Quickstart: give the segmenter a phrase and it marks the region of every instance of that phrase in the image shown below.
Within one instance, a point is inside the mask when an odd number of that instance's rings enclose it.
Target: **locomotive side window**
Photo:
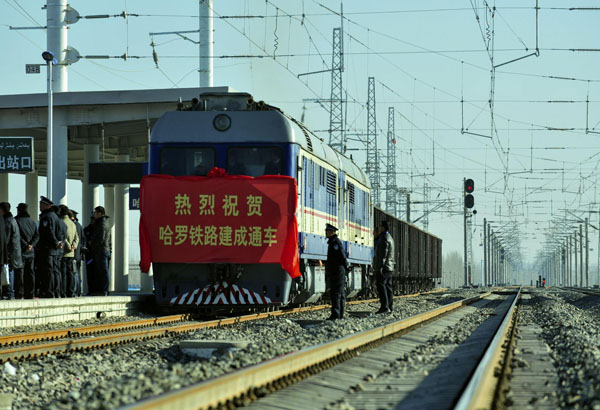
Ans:
[[[161,150],[160,155],[160,168],[159,172],[162,174],[177,176],[191,175],[198,176],[205,176],[215,165],[215,151],[211,148],[187,147],[166,147]]]
[[[237,147],[228,149],[227,162],[227,171],[232,175],[246,175],[254,177],[264,175],[281,175],[283,172],[283,155],[282,150],[278,147]]]
[[[337,215],[336,193],[337,189],[337,176],[333,172],[329,170],[325,170],[326,180],[327,204],[327,213],[333,215]]]

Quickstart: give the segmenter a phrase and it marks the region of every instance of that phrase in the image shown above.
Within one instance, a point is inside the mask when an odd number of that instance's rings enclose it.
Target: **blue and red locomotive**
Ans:
[[[317,302],[326,290],[324,263],[327,253],[327,243],[324,233],[326,224],[331,223],[339,228],[338,236],[342,241],[352,268],[349,273],[346,292],[348,298],[372,294],[373,285],[369,275],[374,243],[373,224],[383,218],[390,220],[392,237],[396,240],[397,264],[395,286],[400,293],[431,288],[441,275],[441,240],[373,207],[370,201],[370,184],[363,170],[349,158],[333,149],[298,122],[275,107],[256,101],[247,93],[202,94],[191,106],[180,105],[178,110],[165,113],[154,125],[150,136],[149,173],[177,176],[205,176],[215,167],[222,168],[232,175],[246,175],[254,177],[265,175],[285,175],[295,178],[297,186],[297,203],[298,243],[301,276],[293,278],[279,264],[195,263],[152,263],[156,296],[159,305],[189,304],[200,305],[233,303],[252,306],[263,304],[284,305]],[[234,300],[217,295],[234,288],[239,296]],[[213,297],[204,299],[197,297],[208,289]]]

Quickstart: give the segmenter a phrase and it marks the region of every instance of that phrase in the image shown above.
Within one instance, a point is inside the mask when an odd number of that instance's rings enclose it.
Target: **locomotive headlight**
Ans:
[[[219,114],[214,118],[213,123],[214,127],[219,131],[225,131],[229,129],[231,125],[231,119],[228,115],[224,114]]]

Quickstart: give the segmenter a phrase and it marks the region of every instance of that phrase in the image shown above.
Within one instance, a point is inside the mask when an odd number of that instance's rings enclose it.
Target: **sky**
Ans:
[[[600,67],[598,11],[594,1],[544,0],[536,16],[536,1],[428,0],[361,1],[291,0],[231,0],[214,3],[214,85],[245,91],[303,121],[315,133],[328,141],[329,103],[331,79],[332,30],[343,24],[345,115],[349,152],[361,167],[365,162],[367,78],[375,77],[377,139],[382,171],[387,172],[388,110],[393,106],[397,185],[407,189],[411,196],[411,218],[444,240],[444,252],[463,251],[463,178],[473,178],[476,215],[472,217],[474,265],[482,265],[482,224],[485,217],[505,239],[507,251],[523,262],[522,279],[532,278],[539,253],[566,234],[574,232],[586,216],[597,229],[600,206],[597,193],[600,126]],[[109,59],[82,59],[69,67],[69,91],[92,91],[184,87],[198,87],[198,58],[197,33],[159,35],[155,33],[198,29],[198,1],[108,0],[101,2],[73,1],[69,4],[83,16],[110,14],[108,19],[82,19],[70,26],[68,43],[83,56],[106,55]],[[46,25],[42,1],[4,0],[0,2],[0,49],[7,58],[0,66],[0,94],[42,93],[46,90],[45,75],[25,75],[25,63],[39,63],[46,43],[44,30],[12,30],[8,27],[38,27]],[[591,278],[596,279],[598,231],[590,226]],[[69,182],[69,202],[77,200],[80,189],[77,182]],[[19,188],[11,176],[11,195],[18,198]],[[137,231],[133,225],[131,242],[137,242]],[[153,42],[158,61],[152,59]],[[131,215],[132,225],[137,222],[136,214]]]

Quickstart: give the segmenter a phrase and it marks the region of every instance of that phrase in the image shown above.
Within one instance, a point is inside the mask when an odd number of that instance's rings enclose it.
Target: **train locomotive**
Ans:
[[[370,271],[374,242],[373,232],[374,224],[385,218],[389,221],[392,235],[396,242],[396,269],[394,281],[396,293],[405,293],[432,288],[441,274],[441,240],[372,206],[369,181],[362,169],[349,158],[334,150],[300,123],[277,108],[255,100],[248,93],[207,93],[187,106],[180,103],[177,110],[166,113],[158,119],[151,132],[149,155],[149,173],[177,176],[205,176],[215,167],[224,169],[229,174],[256,177],[264,175],[285,175],[295,178],[297,190],[298,245],[301,275],[293,279],[279,264],[189,263],[152,263],[156,302],[160,306],[192,305],[205,308],[225,308],[232,303],[250,308],[271,305],[285,306],[318,302],[326,292],[325,262],[327,253],[325,225],[331,223],[339,228],[338,236],[342,240],[351,268],[348,274],[346,294],[348,299],[375,296],[375,288]],[[226,297],[217,298],[215,294],[230,292],[232,288],[246,297],[233,299]],[[207,290],[214,297],[202,300],[198,296]]]

